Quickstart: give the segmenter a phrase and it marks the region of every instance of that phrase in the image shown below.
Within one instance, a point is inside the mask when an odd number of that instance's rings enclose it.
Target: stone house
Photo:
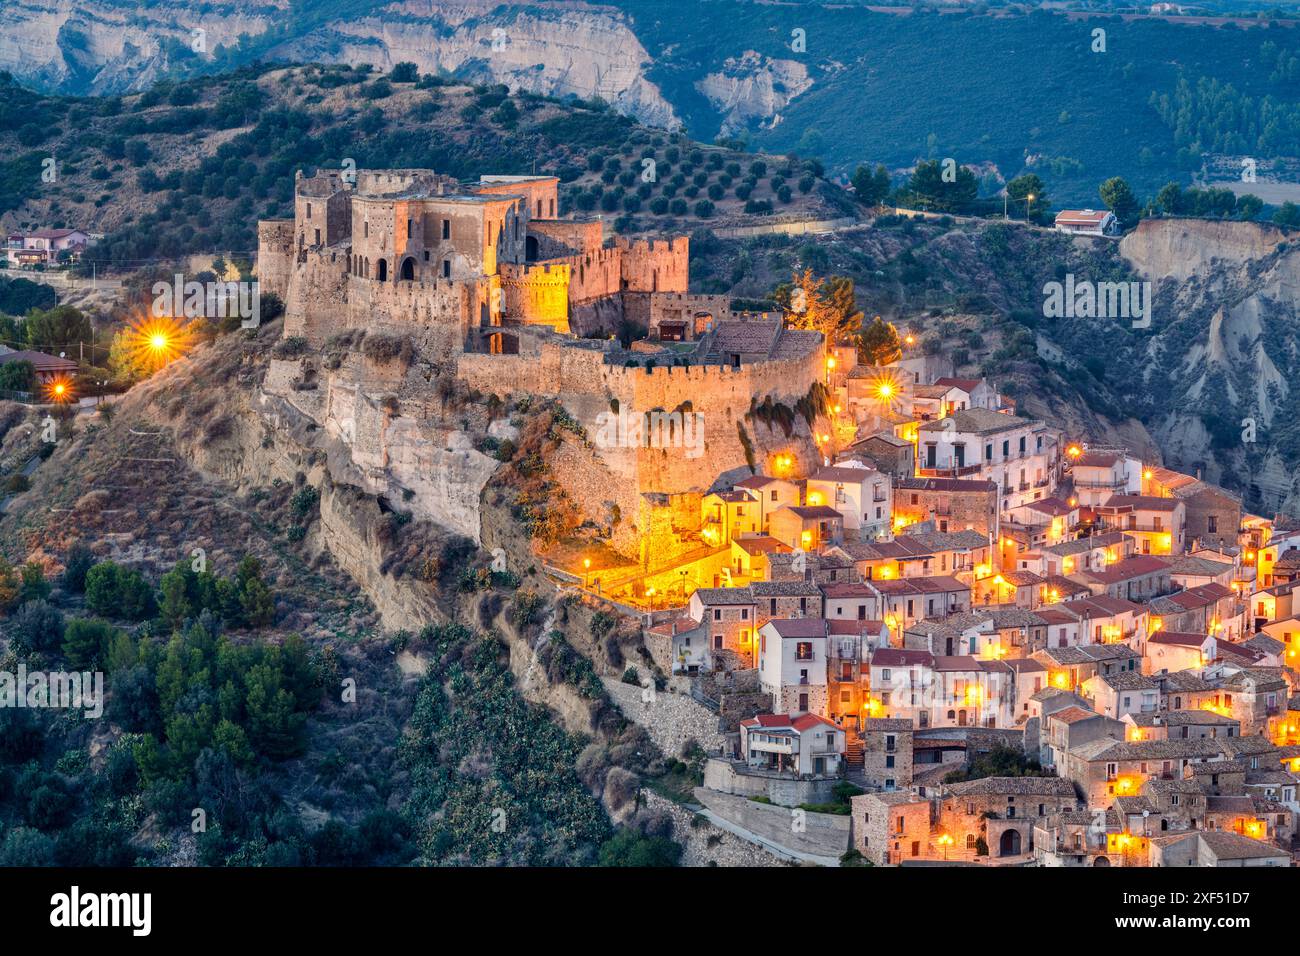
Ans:
[[[911,720],[896,718],[866,718],[862,723],[860,737],[863,748],[863,773],[868,787],[886,791],[910,788],[913,774],[913,728]]]
[[[1057,766],[1068,751],[1085,743],[1105,739],[1118,741],[1125,739],[1125,728],[1122,722],[1111,717],[1075,706],[1069,706],[1045,715],[1042,720],[1042,746],[1040,752],[1040,762],[1046,767]]]
[[[693,592],[688,603],[688,616],[706,629],[711,667],[728,670],[755,667],[754,637],[756,626],[756,605],[752,592],[747,588],[700,588]]]
[[[894,481],[894,529],[930,520],[936,529],[942,532],[972,530],[986,536],[999,532],[998,487],[995,482],[979,479],[908,477]]]
[[[1095,709],[1100,713],[1118,720],[1129,714],[1153,714],[1157,711],[1159,702],[1159,686],[1157,682],[1135,670],[1121,670],[1106,674],[1097,674],[1083,682],[1084,694],[1095,701]]]
[[[936,829],[952,836],[955,850],[971,859],[977,857],[980,840],[985,844],[990,863],[1021,857],[1033,851],[1033,826],[1051,815],[1082,810],[1074,785],[1070,781],[1056,777],[1027,777],[990,777],[942,786],[938,807]]]
[[[1174,498],[1115,494],[1092,510],[1101,525],[1108,529],[1121,530],[1138,541],[1138,553],[1146,555],[1178,555],[1185,551],[1186,508],[1182,500]]]
[[[851,798],[851,827],[853,846],[868,860],[876,866],[897,865],[906,859],[929,858],[931,827],[931,803],[927,800],[917,798],[905,791],[858,794]]]

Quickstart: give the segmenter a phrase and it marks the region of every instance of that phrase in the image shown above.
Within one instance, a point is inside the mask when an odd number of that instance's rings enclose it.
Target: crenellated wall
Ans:
[[[720,474],[738,469],[748,473],[748,460],[737,426],[743,426],[759,468],[778,452],[791,452],[797,461],[815,463],[821,458],[806,422],[797,417],[792,437],[747,416],[752,399],[770,396],[791,406],[805,395],[825,364],[822,346],[799,358],[749,363],[737,369],[722,365],[633,367],[606,364],[604,350],[545,341],[534,347],[524,340],[522,355],[465,354],[458,359],[458,375],[479,391],[504,396],[514,392],[557,397],[587,431],[587,443],[566,439],[553,464],[553,472],[577,504],[594,520],[605,521],[615,505],[623,521],[614,528],[614,546],[632,556],[643,557],[638,548],[650,518],[642,496],[656,494],[670,496],[706,491]],[[616,410],[638,417],[656,411],[702,414],[703,447],[690,448],[680,441],[667,447],[603,446],[601,427]]]
[[[568,298],[571,270],[567,264],[551,263],[528,265],[501,263],[501,287],[504,294],[504,310],[510,320],[530,324],[547,325],[559,332],[569,332],[569,302]]]

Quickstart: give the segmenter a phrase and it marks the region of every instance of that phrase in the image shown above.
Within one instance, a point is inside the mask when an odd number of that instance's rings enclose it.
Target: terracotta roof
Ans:
[[[916,665],[932,667],[934,660],[933,655],[926,651],[921,651],[898,648],[878,648],[871,656],[870,663],[871,667],[908,667]]]
[[[1076,706],[1072,706],[1048,715],[1048,719],[1057,720],[1067,724],[1072,724],[1083,720],[1095,718],[1101,715]]]

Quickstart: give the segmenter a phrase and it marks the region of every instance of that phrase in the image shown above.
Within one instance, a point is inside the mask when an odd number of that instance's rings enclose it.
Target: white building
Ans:
[[[820,470],[807,479],[806,503],[811,506],[827,505],[842,514],[845,530],[856,530],[860,539],[873,538],[883,535],[891,529],[892,509],[891,481],[888,475],[860,462],[849,460]]]
[[[826,714],[828,704],[827,687],[827,624],[823,618],[771,619],[759,629],[759,681],[761,690],[772,695],[775,710],[796,715],[810,713]]]
[[[1118,234],[1120,228],[1117,218],[1108,210],[1097,211],[1090,209],[1082,210],[1062,210],[1055,216],[1055,228],[1059,231],[1080,235],[1109,236]]]
[[[796,773],[802,775],[836,776],[846,744],[845,732],[828,719],[815,714],[805,714],[794,718],[785,714],[761,714],[740,722],[742,757],[751,768]]]

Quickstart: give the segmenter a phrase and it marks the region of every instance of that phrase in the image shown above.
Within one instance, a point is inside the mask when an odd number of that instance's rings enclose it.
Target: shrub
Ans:
[[[22,605],[15,614],[11,623],[11,637],[15,648],[21,652],[49,651],[61,645],[64,634],[64,618],[62,613],[44,600],[32,600]]]
[[[94,555],[87,546],[79,542],[71,547],[65,560],[65,565],[62,577],[62,583],[65,590],[75,593],[84,591],[87,573],[95,563]]]
[[[104,561],[93,566],[85,575],[85,589],[87,605],[94,613],[113,618],[124,618],[132,620],[142,620],[150,616],[155,608],[153,591],[137,571],[123,567],[111,561]]]

